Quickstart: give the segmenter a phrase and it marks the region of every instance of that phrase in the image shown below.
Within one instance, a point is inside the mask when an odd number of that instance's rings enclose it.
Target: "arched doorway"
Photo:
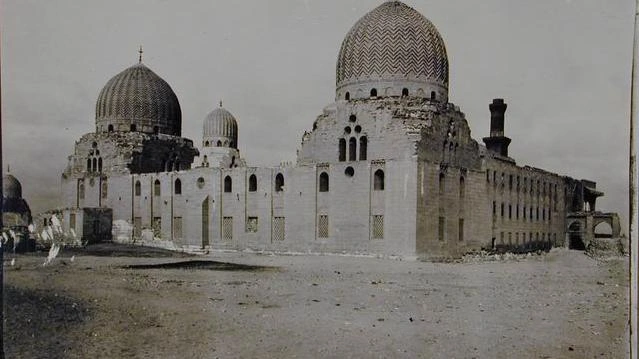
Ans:
[[[573,222],[568,228],[569,249],[581,250],[585,250],[585,245],[583,239],[583,230],[580,222]]]

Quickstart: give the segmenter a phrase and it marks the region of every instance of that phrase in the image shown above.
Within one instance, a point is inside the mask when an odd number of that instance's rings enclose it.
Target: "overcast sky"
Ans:
[[[304,130],[310,129],[315,118],[334,98],[336,60],[343,37],[358,19],[383,2],[379,0],[271,0],[267,1],[169,0],[37,0],[7,0],[1,1],[3,161],[23,184],[23,193],[35,212],[56,205],[61,175],[77,138],[94,130],[95,102],[103,85],[113,76],[137,62],[139,44],[144,46],[144,63],[169,83],[180,100],[183,116],[183,135],[200,144],[204,117],[222,100],[239,121],[239,149],[251,166],[274,165],[286,160],[293,161]],[[600,209],[619,212],[627,224],[630,77],[635,0],[422,0],[406,0],[407,4],[417,9],[435,24],[446,43],[450,64],[450,100],[465,112],[475,140],[489,135],[489,102],[496,97],[504,97],[508,105],[505,134],[513,139],[509,152],[519,165],[530,165],[562,174],[594,180],[606,195],[597,203]]]

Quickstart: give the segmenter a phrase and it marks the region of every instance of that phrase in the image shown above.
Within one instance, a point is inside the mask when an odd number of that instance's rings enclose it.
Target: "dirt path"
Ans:
[[[547,255],[516,262],[493,262],[470,264],[443,264],[338,256],[263,256],[238,253],[214,254],[206,257],[182,258],[166,256],[149,258],[94,256],[76,252],[73,263],[65,252],[50,266],[42,268],[43,257],[19,256],[14,266],[5,265],[5,350],[8,358],[212,358],[257,357],[342,358],[346,357],[381,358],[624,358],[627,354],[627,258],[597,262],[580,252],[557,250]],[[208,260],[269,267],[220,269],[213,264],[196,269],[131,269],[127,265],[178,262],[187,260]]]

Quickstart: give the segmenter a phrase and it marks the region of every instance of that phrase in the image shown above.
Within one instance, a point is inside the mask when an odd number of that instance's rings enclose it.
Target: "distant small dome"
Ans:
[[[228,147],[237,148],[238,128],[236,119],[230,112],[223,108],[220,102],[220,106],[208,114],[205,119],[204,123],[203,138],[205,147]]]
[[[419,12],[399,1],[387,1],[365,15],[352,27],[343,40],[339,54],[336,69],[336,84],[338,96],[346,99],[366,97],[415,95],[422,97],[431,97],[433,91],[436,98],[445,100],[448,94],[449,65],[444,41],[435,26]]]
[[[99,94],[96,106],[96,124],[98,132],[129,131],[151,133],[159,133],[177,136],[181,136],[181,108],[177,97],[169,84],[141,62],[121,72],[109,80]]]
[[[22,198],[22,188],[20,183],[12,174],[8,174],[3,177],[3,197],[7,198],[11,198],[18,199]]]

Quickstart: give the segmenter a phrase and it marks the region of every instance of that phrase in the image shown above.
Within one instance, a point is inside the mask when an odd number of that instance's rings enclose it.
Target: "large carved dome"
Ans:
[[[181,135],[181,109],[177,97],[167,82],[157,75],[150,69],[140,62],[118,74],[108,81],[100,93],[96,105],[96,132],[129,131],[151,133],[159,133],[177,136]]]
[[[369,97],[373,95],[380,96],[401,96],[407,93],[411,96],[434,97],[441,101],[447,101],[449,70],[446,49],[443,39],[433,24],[416,10],[399,1],[387,1],[364,16],[352,27],[343,41],[338,58],[336,71],[337,93],[338,99],[348,99]]]

